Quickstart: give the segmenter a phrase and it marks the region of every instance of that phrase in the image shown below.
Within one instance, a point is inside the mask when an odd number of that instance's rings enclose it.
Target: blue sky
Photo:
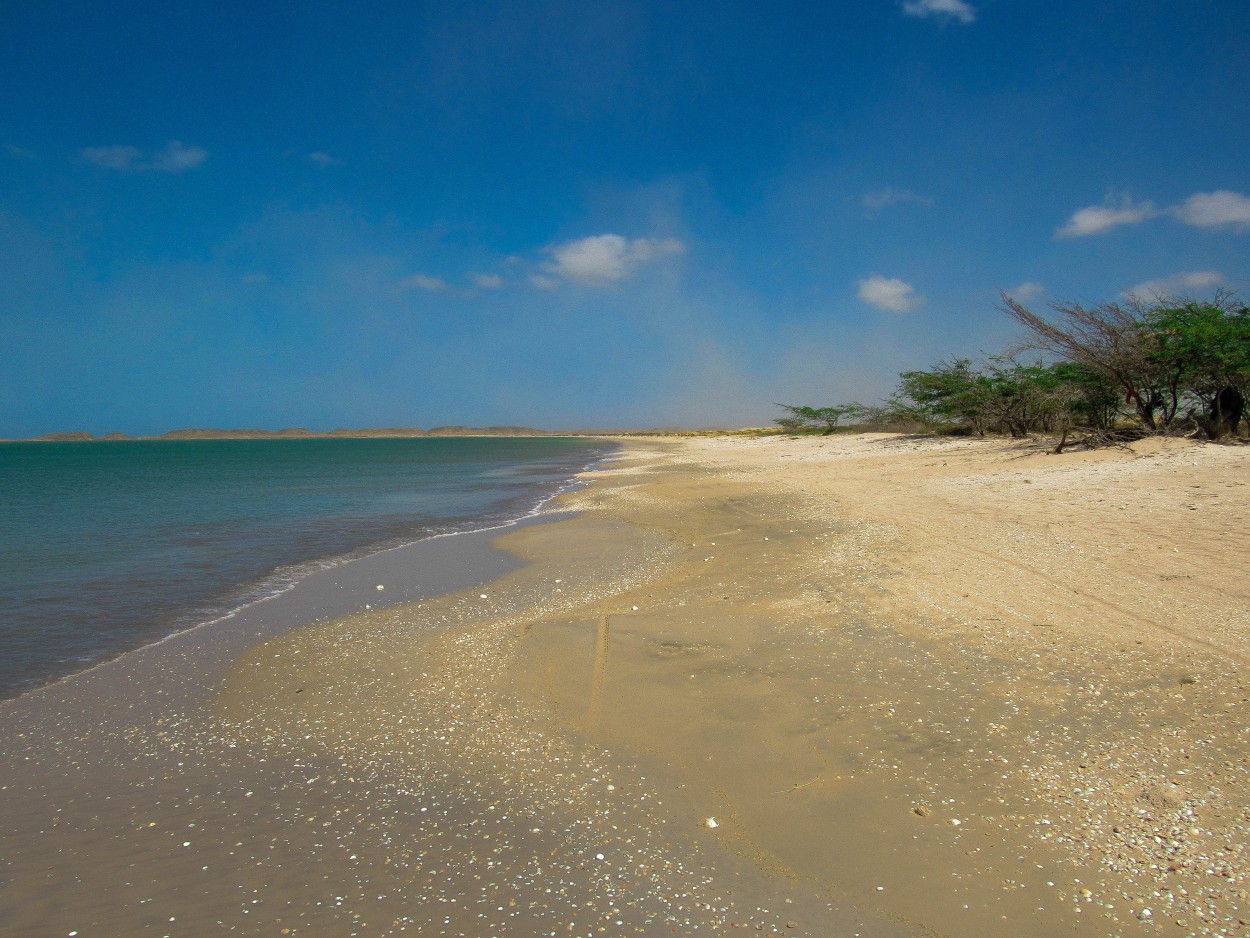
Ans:
[[[553,427],[768,424],[779,402],[823,404],[888,394],[899,371],[999,349],[1016,335],[995,306],[1001,288],[1029,303],[1113,300],[1132,290],[1205,295],[1222,286],[1250,296],[1250,3],[963,0],[862,0],[856,3],[639,2],[184,4],[117,2],[4,5],[0,10],[0,437],[73,429],[146,433],[186,426],[311,427],[509,423]]]

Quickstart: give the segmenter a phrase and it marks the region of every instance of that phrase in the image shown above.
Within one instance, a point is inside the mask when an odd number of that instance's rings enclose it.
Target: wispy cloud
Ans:
[[[478,273],[467,275],[473,287],[463,288],[439,276],[422,273],[416,273],[406,277],[399,282],[399,288],[405,290],[417,289],[432,293],[444,294],[468,300],[476,297],[484,290],[501,290],[507,283],[500,275]]]
[[[1194,193],[1183,203],[1173,208],[1172,213],[1184,223],[1198,227],[1211,228],[1231,227],[1239,230],[1250,229],[1250,198],[1243,194],[1227,190],[1220,190],[1210,193]]]
[[[1219,286],[1225,282],[1223,275],[1215,271],[1193,271],[1146,281],[1124,291],[1122,295],[1126,297],[1133,297],[1148,302],[1169,298],[1180,294],[1206,290]]]
[[[21,160],[33,160],[37,159],[37,154],[32,150],[9,143],[4,143],[1,147],[11,158]]]
[[[1046,292],[1045,287],[1041,283],[1029,281],[1020,284],[1005,291],[1010,297],[1020,302],[1026,302],[1042,295]]]
[[[903,12],[907,15],[917,17],[939,17],[945,19],[954,19],[964,24],[970,24],[976,20],[976,9],[964,0],[905,0],[902,6]]]
[[[157,171],[171,173],[181,173],[199,166],[209,157],[207,151],[198,146],[184,144],[174,139],[152,157],[151,168]]]
[[[572,241],[547,249],[553,260],[543,266],[547,272],[568,280],[590,286],[607,286],[623,280],[644,264],[669,256],[684,252],[685,246],[681,241],[671,238],[641,238],[630,240],[615,234],[601,234]]]
[[[1085,207],[1075,212],[1055,234],[1056,238],[1074,238],[1100,234],[1123,225],[1136,224],[1156,216],[1160,213],[1151,201],[1134,204],[1127,195],[1117,199],[1110,197],[1101,205]]]
[[[421,289],[430,292],[449,292],[451,288],[447,282],[441,277],[427,275],[422,273],[418,273],[405,278],[401,283],[401,287]]]
[[[324,152],[319,151],[308,154],[308,159],[323,169],[326,168],[343,165],[344,161],[334,157]]]
[[[559,285],[558,281],[552,278],[538,274],[532,274],[529,279],[531,284],[538,289],[549,291],[557,289]]]
[[[176,140],[171,140],[160,150],[150,154],[134,146],[124,145],[85,148],[80,151],[82,158],[93,164],[107,169],[124,172],[139,172],[154,171],[168,173],[181,173],[199,166],[209,157],[207,151],[198,146],[185,144]]]
[[[858,295],[861,300],[877,309],[889,312],[902,313],[913,311],[923,305],[925,298],[916,291],[914,287],[898,278],[888,278],[875,274],[858,281]]]
[[[81,156],[90,163],[105,168],[121,171],[129,171],[137,169],[143,155],[141,150],[132,146],[122,146],[95,147],[84,148],[81,152]]]
[[[868,217],[875,217],[881,210],[890,206],[905,203],[911,203],[930,208],[935,203],[931,197],[920,195],[909,190],[903,190],[886,187],[866,194],[862,198],[862,203]]]

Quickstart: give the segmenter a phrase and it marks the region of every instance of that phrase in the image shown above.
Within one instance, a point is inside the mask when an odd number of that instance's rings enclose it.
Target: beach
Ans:
[[[20,935],[249,934],[645,935],[754,933],[820,936],[1246,934],[1250,815],[1250,589],[1243,572],[1250,553],[1250,450],[1158,439],[1091,452],[1049,453],[1045,441],[867,435],[637,438],[547,506],[547,519],[476,536],[436,589],[383,608],[361,609],[374,571],[357,568],[355,612],[337,606],[312,625],[266,629],[267,608],[223,645],[194,633],[4,704],[0,930]]]

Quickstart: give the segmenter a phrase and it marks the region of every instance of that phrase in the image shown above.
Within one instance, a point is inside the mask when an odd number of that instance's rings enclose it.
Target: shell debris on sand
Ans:
[[[107,934],[204,934],[729,934],[736,928],[803,934],[1213,935],[1245,933],[1250,773],[1246,662],[1250,596],[1228,560],[1250,555],[1250,507],[1224,494],[1248,482],[1244,447],[1194,448],[1181,483],[1171,454],[1029,455],[1029,443],[866,436],[838,440],[736,439],[635,444],[634,457],[564,500],[584,513],[509,543],[534,547],[533,565],[488,587],[318,625],[252,649],[235,664],[212,714],[183,714],[140,685],[110,722],[50,709],[8,747],[0,812],[26,862],[5,868],[13,934],[88,933],[87,909]],[[1221,516],[1178,510],[1189,484],[1211,485]],[[639,603],[649,614],[616,616],[595,683],[595,621]],[[572,532],[600,553],[547,561]],[[865,927],[845,927],[844,911],[858,902],[882,912]],[[538,673],[540,640],[562,650],[550,680]],[[587,727],[585,690],[602,690],[602,720]],[[713,563],[698,548],[713,531],[720,545]],[[798,869],[793,890],[771,869]],[[919,822],[920,809],[962,824]],[[1079,533],[1054,519],[1082,517]]]
[[[419,610],[393,608],[292,636],[302,654],[256,654],[252,662],[241,662],[223,699],[222,724],[271,759],[313,750],[339,766],[340,783],[401,795],[379,798],[379,816],[391,813],[383,853],[386,869],[420,877],[440,869],[432,905],[406,890],[410,924],[438,933],[477,934],[508,928],[535,934],[562,933],[572,914],[588,933],[644,934],[720,930],[734,923],[777,929],[781,918],[732,900],[700,845],[682,836],[660,791],[636,773],[621,798],[617,767],[604,750],[553,731],[525,703],[512,699],[500,677],[528,622],[572,608],[600,604],[645,582],[672,556],[672,546],[644,534],[642,549],[587,566],[580,577],[560,576],[567,593],[547,587],[555,578],[533,569],[494,591],[490,609],[481,611],[468,594],[424,603]],[[279,689],[300,679],[287,668],[308,668],[323,678],[318,697],[293,710]],[[416,635],[410,646],[396,645],[399,635]],[[480,875],[482,897],[472,898]]]

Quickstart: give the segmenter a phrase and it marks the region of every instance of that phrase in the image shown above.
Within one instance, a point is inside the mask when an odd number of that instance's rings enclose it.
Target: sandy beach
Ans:
[[[526,563],[487,583],[274,635],[245,649],[194,706],[167,707],[150,696],[141,715],[112,696],[97,719],[65,717],[69,681],[42,703],[30,695],[5,710],[1,926],[10,934],[545,934],[1030,935],[1246,934],[1250,913],[1246,890],[1250,811],[1250,680],[1247,675],[1250,450],[1167,439],[1054,457],[1042,442],[872,436],[631,439],[620,454],[551,506],[555,520],[503,532],[493,544]]]

